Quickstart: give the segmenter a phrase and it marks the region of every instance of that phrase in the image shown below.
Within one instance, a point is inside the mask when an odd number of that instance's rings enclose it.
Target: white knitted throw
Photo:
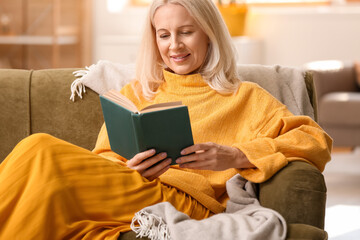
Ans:
[[[284,218],[278,213],[271,209],[263,207],[260,205],[256,197],[254,184],[247,181],[238,174],[226,182],[226,186],[230,199],[227,204],[226,211],[227,212],[216,214],[206,219],[200,220],[191,219],[188,215],[178,211],[168,202],[159,203],[145,208],[135,214],[131,226],[132,230],[137,234],[137,237],[147,237],[153,240],[192,240],[196,239],[217,240],[228,240],[232,239],[241,240],[280,240],[285,239],[287,228]]]
[[[101,60],[96,63],[82,70],[75,71],[74,74],[77,79],[72,83],[71,88],[71,94],[70,99],[75,102],[75,94],[82,98],[82,94],[86,92],[85,86],[93,90],[100,95],[112,89],[119,90],[130,81],[135,78],[135,68],[134,64],[123,64],[115,63],[105,60]]]

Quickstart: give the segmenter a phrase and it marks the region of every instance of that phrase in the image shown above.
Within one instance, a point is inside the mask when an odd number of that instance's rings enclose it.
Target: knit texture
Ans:
[[[189,194],[215,213],[223,212],[228,198],[225,185],[226,181],[237,173],[252,182],[264,182],[286,165],[289,161],[302,160],[312,164],[322,171],[325,165],[330,159],[332,140],[309,116],[294,116],[284,105],[263,89],[256,84],[248,82],[242,82],[236,94],[223,95],[210,88],[200,74],[186,75],[179,75],[164,71],[165,82],[159,87],[158,92],[152,102],[136,97],[130,84],[126,85],[121,92],[131,100],[140,110],[150,104],[174,101],[181,101],[188,106],[193,134],[195,143],[211,142],[236,147],[243,151],[251,163],[255,165],[256,169],[230,169],[223,171],[217,171],[182,169],[177,166],[172,166],[167,172],[160,176],[161,182],[181,190]],[[94,152],[120,162],[125,160],[111,151],[105,127],[102,127]]]

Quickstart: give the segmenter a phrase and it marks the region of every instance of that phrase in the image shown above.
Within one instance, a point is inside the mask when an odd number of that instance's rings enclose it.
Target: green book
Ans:
[[[157,153],[166,152],[168,157],[172,159],[172,165],[176,164],[175,160],[181,156],[180,151],[189,146],[193,145],[193,140],[188,110],[187,106],[181,104],[181,102],[175,102],[155,104],[140,110],[128,99],[125,96],[114,90],[110,91],[100,96],[101,105],[110,143],[111,149],[115,152],[127,159],[131,159],[135,155],[140,152],[150,149],[155,149]]]

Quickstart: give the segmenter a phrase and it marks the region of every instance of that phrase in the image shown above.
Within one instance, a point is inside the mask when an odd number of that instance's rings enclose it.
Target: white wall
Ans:
[[[245,40],[237,41],[242,43],[239,52],[244,54],[240,57],[240,63],[256,63],[273,65],[278,64],[292,66],[300,66],[309,61],[330,59],[345,60],[360,60],[360,6],[352,6],[345,7],[339,6],[294,8],[286,7],[252,7],[249,12],[246,29],[250,42]],[[127,7],[122,13],[108,13],[106,7],[106,0],[94,0],[94,15],[95,19],[94,34],[94,62],[104,59],[125,63],[134,62],[146,12],[146,7],[134,8]]]
[[[143,23],[147,12],[145,7],[128,7],[119,13],[110,13],[107,11],[106,0],[93,0],[94,6],[94,61],[95,62],[101,59],[104,59],[122,63],[127,63],[132,62],[136,59],[136,54],[143,26]]]
[[[264,40],[263,48],[264,64],[301,65],[309,61],[318,60],[334,59],[339,60],[360,60],[360,6],[329,6],[324,7],[282,8],[253,8],[248,17],[247,34]]]

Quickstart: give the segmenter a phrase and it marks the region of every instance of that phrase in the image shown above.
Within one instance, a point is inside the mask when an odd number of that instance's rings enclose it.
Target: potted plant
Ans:
[[[217,5],[221,14],[222,14],[224,20],[227,26],[231,36],[240,36],[244,35],[245,29],[246,13],[247,15],[248,8],[245,2],[245,0],[236,0],[226,1],[227,3],[226,2],[221,0],[217,0]]]

